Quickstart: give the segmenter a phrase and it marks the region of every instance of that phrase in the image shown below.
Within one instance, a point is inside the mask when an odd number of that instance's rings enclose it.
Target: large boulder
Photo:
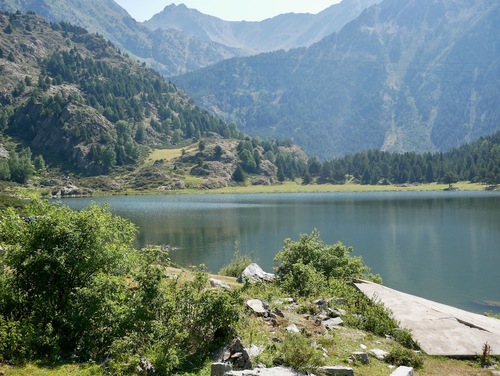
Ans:
[[[256,263],[252,263],[245,268],[238,279],[238,282],[243,283],[247,280],[251,282],[267,281],[271,281],[275,278],[275,274],[264,272],[262,268]]]
[[[243,345],[240,338],[236,337],[231,343],[220,350],[216,355],[214,359],[215,363],[221,363],[230,364],[233,369],[242,370],[247,370],[252,368],[252,363],[247,349]]]

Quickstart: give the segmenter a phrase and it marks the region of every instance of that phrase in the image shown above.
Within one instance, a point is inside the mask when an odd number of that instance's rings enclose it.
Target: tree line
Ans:
[[[413,152],[402,153],[393,153],[376,150],[371,150],[360,152],[320,163],[317,158],[310,158],[304,177],[310,182],[311,177],[316,177],[319,183],[344,184],[349,178],[359,183],[372,185],[387,184],[423,183],[439,182],[448,184],[458,181],[467,181],[494,184],[500,184],[500,131],[493,135],[480,138],[476,141],[451,150],[447,152],[429,153],[418,154]]]

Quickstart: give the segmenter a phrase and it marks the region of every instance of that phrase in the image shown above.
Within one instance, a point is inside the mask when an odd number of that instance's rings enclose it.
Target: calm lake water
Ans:
[[[297,240],[300,234],[309,233],[316,228],[325,242],[331,244],[340,241],[345,245],[354,247],[354,255],[361,256],[373,272],[381,275],[386,286],[464,309],[480,312],[491,311],[500,313],[500,194],[493,192],[415,192],[372,193],[269,194],[247,195],[191,195],[131,196],[84,199],[66,199],[62,202],[78,210],[92,202],[109,203],[111,211],[129,219],[140,228],[136,246],[140,247],[150,244],[168,244],[179,248],[170,254],[172,259],[183,266],[205,264],[210,271],[217,271],[231,260],[236,241],[241,254],[249,253],[267,271],[272,271],[274,255],[281,249],[285,238]]]

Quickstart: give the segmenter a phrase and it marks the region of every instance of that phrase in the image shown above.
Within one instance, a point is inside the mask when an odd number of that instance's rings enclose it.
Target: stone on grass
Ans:
[[[326,329],[332,329],[336,326],[342,325],[343,324],[343,320],[339,317],[335,318],[333,318],[323,321],[322,324]]]
[[[258,315],[262,316],[267,315],[268,311],[265,307],[263,302],[261,300],[257,299],[249,299],[246,304],[252,311]]]
[[[326,376],[354,376],[354,371],[351,367],[337,366],[324,366],[320,368]]]
[[[355,360],[363,364],[369,364],[369,358],[367,353],[365,352],[354,352],[352,355]]]
[[[230,286],[221,281],[214,278],[210,278],[210,283],[212,287],[217,288],[221,288],[229,291],[231,290]]]
[[[375,357],[380,360],[384,360],[387,355],[388,355],[388,352],[385,351],[380,349],[371,349],[369,352]]]
[[[304,374],[300,372],[293,370],[289,368],[283,367],[279,367],[267,368],[261,368],[250,371],[231,371],[226,373],[225,376],[304,376]]]
[[[294,324],[290,324],[292,325],[289,325],[286,329],[287,332],[296,333],[300,333],[300,331],[298,327]]]
[[[391,376],[413,376],[414,374],[414,369],[411,367],[403,366],[401,366],[399,367],[391,373]]]
[[[271,281],[274,279],[275,275],[271,273],[264,272],[260,266],[256,263],[252,263],[246,267],[238,279],[238,282],[243,283],[247,280],[251,282],[267,281]]]

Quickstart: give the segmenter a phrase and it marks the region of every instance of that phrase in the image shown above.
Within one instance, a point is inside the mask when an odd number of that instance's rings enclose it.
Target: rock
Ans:
[[[272,368],[262,368],[256,369],[252,371],[231,371],[226,373],[225,376],[304,376],[304,374],[286,367],[276,367]]]
[[[318,299],[312,302],[312,303],[323,309],[325,309],[327,308],[327,304],[328,304],[326,300],[322,299]]]
[[[155,368],[153,364],[148,360],[143,358],[141,358],[137,366],[137,369],[138,373],[154,374],[155,372]]]
[[[223,283],[223,282],[213,278],[210,278],[210,282],[211,286],[217,288],[221,288],[230,291],[231,289],[227,284]]]
[[[251,299],[247,301],[246,305],[255,313],[260,316],[264,316],[267,315],[268,311],[265,307],[263,302],[261,300],[257,299]]]
[[[343,324],[343,320],[339,317],[335,318],[332,318],[322,322],[322,324],[326,329],[330,330],[334,328],[336,326],[342,325]]]
[[[88,189],[82,188],[80,188],[72,184],[71,184],[66,185],[66,186],[54,189],[51,193],[52,197],[56,198],[65,197],[76,197],[87,196],[91,195],[92,192]]]
[[[273,312],[275,315],[280,317],[283,318],[285,317],[283,313],[280,309],[276,308],[274,308]]]
[[[294,324],[290,325],[286,328],[287,333],[288,332],[295,333],[300,333],[300,331],[298,327]]]
[[[414,374],[414,369],[411,367],[401,366],[399,367],[391,373],[391,376],[413,376]]]
[[[294,303],[294,299],[292,298],[279,298],[281,299],[277,299],[274,303],[278,305],[283,304],[289,304]]]
[[[247,266],[238,279],[238,282],[243,283],[247,280],[251,282],[267,281],[271,281],[275,278],[275,274],[264,272],[258,264],[253,263]]]
[[[264,352],[264,350],[262,347],[258,347],[258,346],[252,344],[249,348],[246,349],[248,353],[251,357],[255,357],[258,356]]]
[[[354,376],[354,371],[351,367],[337,366],[323,366],[325,367],[320,367],[320,368],[326,376]]]
[[[239,338],[237,337],[229,344],[223,348],[219,350],[219,351],[214,358],[214,363],[222,363],[226,362],[230,363],[233,369],[247,370],[252,368],[252,363],[249,356],[248,352],[244,346]]]
[[[380,360],[384,360],[385,358],[388,354],[389,353],[385,351],[380,349],[371,349],[369,352],[378,359]]]
[[[212,363],[211,368],[211,376],[224,376],[226,373],[231,371],[231,367],[230,364],[226,363],[219,362],[215,363]]]
[[[365,352],[354,352],[352,355],[355,360],[363,364],[369,364],[369,358],[367,353]]]

